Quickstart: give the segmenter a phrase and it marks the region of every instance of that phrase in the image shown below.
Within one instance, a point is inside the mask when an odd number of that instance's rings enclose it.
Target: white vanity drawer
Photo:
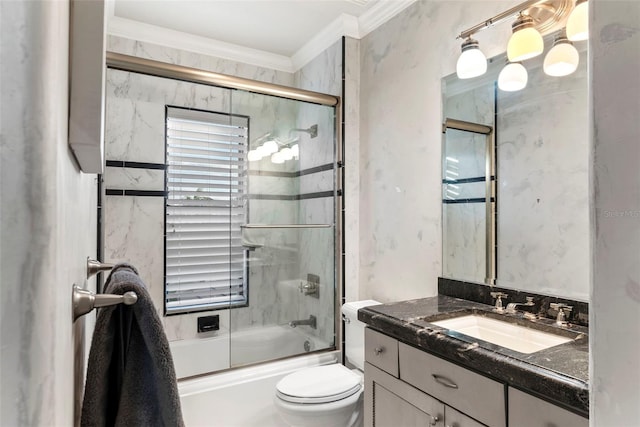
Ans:
[[[365,328],[365,361],[379,368],[393,376],[398,377],[398,341],[395,339],[380,333],[374,331],[369,328]]]
[[[464,368],[422,351],[409,346],[403,343],[399,343],[399,359],[400,379],[412,385],[451,406],[483,423],[493,427],[502,427],[506,426],[505,385],[470,371]]]

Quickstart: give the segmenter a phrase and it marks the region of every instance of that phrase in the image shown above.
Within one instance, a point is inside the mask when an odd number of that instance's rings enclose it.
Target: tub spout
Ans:
[[[318,328],[317,327],[316,317],[314,315],[310,315],[309,319],[299,320],[293,320],[288,323],[290,327],[294,328],[299,325],[305,325],[309,326],[314,329]]]

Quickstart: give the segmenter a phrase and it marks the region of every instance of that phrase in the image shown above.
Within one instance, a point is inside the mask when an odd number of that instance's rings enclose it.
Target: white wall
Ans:
[[[74,423],[74,330],[72,322],[71,291],[73,284],[86,285],[86,256],[95,256],[96,176],[80,173],[67,143],[68,109],[68,87],[69,5],[67,1],[4,1],[0,3],[1,77],[1,101],[0,178],[1,192],[0,301],[2,350],[0,362],[2,392],[0,426],[47,425],[68,426]],[[81,366],[83,358],[81,353],[76,356]]]
[[[590,329],[591,385],[591,426],[640,426],[640,370],[637,365],[640,360],[640,167],[640,44],[640,2],[635,0],[625,1],[591,0],[591,62],[590,66],[592,119],[591,123],[592,157],[591,171],[594,208],[592,212],[593,271],[592,276]]]

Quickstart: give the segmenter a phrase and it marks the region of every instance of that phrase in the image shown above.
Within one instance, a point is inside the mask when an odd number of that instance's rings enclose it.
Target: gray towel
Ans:
[[[148,292],[133,265],[119,264],[113,268],[105,286],[105,293],[122,294],[133,290],[139,298],[132,306],[118,305],[99,309],[89,357],[81,421],[81,426],[183,426],[176,376],[168,342],[161,323]]]

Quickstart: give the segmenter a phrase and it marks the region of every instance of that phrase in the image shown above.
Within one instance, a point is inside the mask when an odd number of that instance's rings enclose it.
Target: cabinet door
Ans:
[[[513,388],[509,387],[508,393],[509,425],[520,427],[563,427],[567,426],[576,427],[588,427],[589,424],[588,419],[573,413],[533,396]]]
[[[486,426],[456,410],[448,406],[445,406],[445,427],[486,427]]]
[[[365,427],[393,427],[434,426],[443,427],[444,405],[430,396],[399,380],[370,364],[365,362]]]

